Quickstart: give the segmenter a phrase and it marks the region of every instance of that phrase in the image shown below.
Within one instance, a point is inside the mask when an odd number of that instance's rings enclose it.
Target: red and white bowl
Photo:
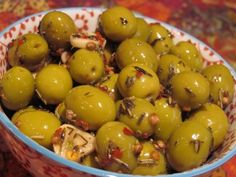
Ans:
[[[29,138],[24,135],[14,126],[6,115],[1,110],[0,115],[0,133],[11,151],[21,164],[25,168],[33,175],[37,177],[55,177],[102,176],[133,177],[133,175],[121,174],[93,168],[85,166],[79,164],[65,159],[58,156],[49,150],[39,145]],[[225,111],[228,117],[230,123],[230,127],[223,144],[204,165],[198,168],[183,172],[165,175],[159,175],[165,177],[180,177],[199,176],[203,176],[212,170],[224,163],[236,154],[236,96],[234,96],[233,102],[227,107]],[[0,79],[6,71],[7,63],[6,59],[7,45],[18,36],[30,32],[37,32],[39,23],[42,18],[47,12],[42,12],[22,19],[11,25],[0,33]],[[216,63],[222,63],[230,70],[235,80],[236,74],[233,68],[220,56],[213,50],[205,44],[192,36],[172,26],[138,14],[136,15],[143,17],[148,22],[159,22],[168,29],[174,36],[174,41],[176,42],[186,40],[191,40],[199,50],[204,58],[204,66]],[[105,9],[98,8],[65,8],[56,10],[62,11],[70,15],[75,22],[78,28],[82,30],[93,31],[95,30],[99,14]]]

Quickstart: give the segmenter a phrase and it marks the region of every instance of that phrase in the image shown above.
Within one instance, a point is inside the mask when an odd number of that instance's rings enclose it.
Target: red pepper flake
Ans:
[[[55,144],[59,143],[61,139],[63,131],[63,128],[61,128],[57,129],[54,133],[54,134],[52,138],[52,143]]]
[[[78,119],[77,119],[74,124],[75,124],[75,126],[79,127],[86,131],[89,130],[89,126],[88,122]]]
[[[63,132],[63,128],[60,128],[56,130],[54,134],[54,136],[58,136],[61,137],[61,135]]]
[[[97,40],[101,43],[99,44],[103,44],[104,40],[105,40],[102,36],[100,32],[97,31],[95,34],[96,34],[96,36]]]
[[[121,158],[123,154],[119,147],[118,147],[114,149],[112,149],[111,156],[119,159]]]
[[[123,132],[125,135],[132,136],[134,135],[134,133],[130,128],[129,130],[126,126],[124,129],[123,127]]]
[[[23,44],[24,42],[24,40],[22,39],[20,39],[19,38],[18,43],[19,46]]]
[[[144,74],[144,73],[140,71],[136,71],[136,78],[141,78]]]

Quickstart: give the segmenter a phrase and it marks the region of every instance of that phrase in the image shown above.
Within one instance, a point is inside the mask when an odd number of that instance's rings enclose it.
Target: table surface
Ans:
[[[25,16],[45,10],[54,8],[88,6],[96,6],[109,7],[115,4],[118,4],[143,14],[169,23],[191,34],[205,42],[214,49],[228,61],[232,66],[236,68],[236,0],[85,0],[25,0],[0,0],[0,31],[15,21]],[[31,177],[17,162],[0,138],[0,177]],[[236,156],[211,173],[209,176],[214,177],[236,177]]]

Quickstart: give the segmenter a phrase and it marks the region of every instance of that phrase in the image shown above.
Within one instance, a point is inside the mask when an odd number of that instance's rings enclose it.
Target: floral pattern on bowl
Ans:
[[[22,134],[11,122],[5,115],[4,113],[0,113],[0,131],[10,150],[24,167],[32,174],[39,177],[43,176],[48,177],[60,177],[91,176],[133,176],[129,175],[115,173],[83,166],[74,162],[69,161],[58,156],[52,152],[40,146]],[[181,173],[177,173],[163,176],[168,176],[177,177],[202,175],[221,165],[236,154],[236,93],[233,100],[233,101],[225,110],[231,125],[228,133],[222,146],[216,150],[207,163],[200,167],[192,170]],[[2,32],[0,35],[0,79],[6,71],[7,65],[6,57],[5,57],[7,50],[7,45],[15,38],[20,35],[30,32],[38,32],[38,25],[43,16],[47,12],[43,12],[25,18],[13,24]],[[223,63],[229,68],[235,80],[236,74],[229,64],[225,62],[225,60],[206,45],[190,35],[176,28],[164,23],[158,21],[158,22],[170,30],[174,37],[174,41],[177,42],[181,40],[191,40],[200,51],[204,59],[204,66],[216,63]],[[103,9],[93,8],[69,8],[65,9],[57,9],[63,11],[70,15],[75,22],[79,30],[94,31],[96,28],[98,17]],[[144,17],[147,22],[153,23],[157,21],[148,17]],[[138,13],[137,16],[141,16]]]

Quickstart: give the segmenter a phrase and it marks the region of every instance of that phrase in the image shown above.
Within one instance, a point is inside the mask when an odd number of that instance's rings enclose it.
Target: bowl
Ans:
[[[51,151],[39,145],[32,140],[21,133],[8,118],[2,110],[0,112],[0,133],[8,146],[12,153],[24,168],[30,172],[33,176],[40,177],[44,176],[47,177],[63,177],[94,176],[125,177],[123,176],[131,177],[134,175],[121,174],[84,166],[74,162],[70,161],[58,156]],[[230,124],[229,130],[221,147],[217,149],[209,160],[203,165],[197,168],[184,172],[165,175],[158,175],[164,177],[175,177],[204,176],[211,171],[224,163],[236,154],[236,96],[234,95],[233,102],[229,105],[227,107],[225,111],[228,117]],[[39,23],[42,18],[48,11],[26,17],[14,23],[0,33],[0,78],[6,72],[7,64],[6,58],[7,46],[13,39],[20,35],[30,32],[37,32]],[[181,40],[190,40],[194,43],[201,53],[204,59],[204,66],[216,63],[220,63],[225,65],[231,72],[235,80],[236,74],[233,68],[220,56],[213,50],[205,44],[192,36],[172,26],[148,17],[145,17],[137,13],[136,16],[143,17],[146,21],[151,23],[156,22],[160,23],[170,31],[174,36],[174,42],[177,42]],[[105,9],[99,8],[65,8],[56,10],[64,12],[71,16],[79,29],[89,31],[91,32],[95,30],[99,15]]]

